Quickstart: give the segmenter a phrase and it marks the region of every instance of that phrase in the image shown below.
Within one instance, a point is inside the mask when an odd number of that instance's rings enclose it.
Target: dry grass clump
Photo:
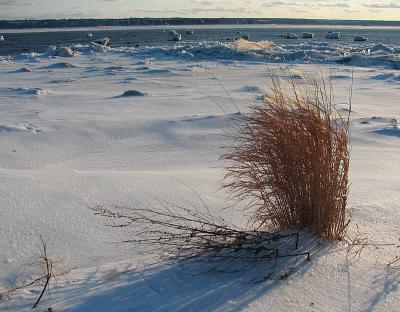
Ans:
[[[348,192],[349,146],[349,117],[343,118],[334,106],[331,86],[327,87],[324,80],[320,85],[316,82],[300,91],[293,81],[284,86],[277,76],[273,75],[273,87],[270,93],[266,95],[264,103],[252,107],[252,114],[246,115],[234,137],[236,143],[223,158],[229,162],[226,185],[237,199],[250,199],[255,211],[250,220],[260,227],[268,227],[306,229],[317,235],[330,239],[340,239],[346,224],[346,204]]]

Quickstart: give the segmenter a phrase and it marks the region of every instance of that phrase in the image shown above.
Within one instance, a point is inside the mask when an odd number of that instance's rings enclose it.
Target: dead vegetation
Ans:
[[[335,107],[331,85],[323,81],[320,85],[316,81],[310,86],[303,87],[300,91],[291,78],[289,83],[283,83],[275,73],[272,77],[273,86],[270,92],[266,95],[263,103],[251,107],[251,114],[244,115],[234,136],[234,145],[222,158],[228,162],[225,187],[239,200],[251,200],[250,206],[254,209],[250,221],[260,229],[268,228],[307,230],[318,236],[330,239],[340,239],[346,226],[346,205],[349,186],[348,178],[349,162],[349,116],[343,117]],[[348,106],[351,111],[351,99]]]
[[[340,239],[346,226],[346,205],[348,190],[349,148],[349,116],[342,117],[334,104],[332,90],[329,85],[314,83],[312,87],[299,91],[288,70],[289,84],[284,85],[277,75],[272,75],[273,87],[262,104],[251,107],[252,114],[240,115],[242,119],[234,121],[237,130],[233,138],[232,146],[222,158],[228,162],[225,186],[236,199],[249,201],[252,208],[250,223],[247,228],[242,228],[210,213],[206,204],[197,196],[203,204],[202,212],[194,206],[188,208],[169,203],[156,207],[138,202],[135,207],[123,206],[106,207],[100,206],[92,208],[96,214],[108,219],[110,226],[128,231],[128,239],[119,242],[158,252],[161,256],[160,262],[203,261],[214,264],[216,269],[226,265],[235,267],[239,263],[251,265],[256,262],[289,257],[310,259],[310,251],[299,247],[299,233],[304,230],[324,239]]]
[[[305,260],[310,260],[310,252],[300,248],[299,233],[292,231],[277,231],[273,232],[243,229],[214,214],[209,213],[207,208],[202,212],[198,209],[189,209],[173,204],[154,207],[137,203],[137,207],[117,206],[108,208],[101,206],[92,208],[96,214],[108,219],[110,223],[108,225],[117,229],[121,229],[129,233],[129,238],[118,243],[130,244],[134,247],[143,249],[150,253],[155,250],[160,258],[153,264],[164,263],[173,264],[181,262],[205,262],[215,270],[227,272],[233,270],[242,270],[256,263],[284,258],[301,258]]]
[[[40,293],[32,307],[33,310],[38,306],[42,299],[45,293],[47,292],[50,299],[50,286],[51,282],[56,281],[58,277],[67,276],[71,270],[64,270],[57,265],[49,256],[47,250],[47,245],[42,236],[39,234],[40,243],[38,247],[40,254],[38,257],[36,257],[25,266],[29,271],[37,271],[39,272],[38,276],[30,279],[28,281],[20,282],[15,281],[6,291],[0,292],[0,299],[11,301],[13,294],[20,290],[38,286],[42,289]],[[51,312],[51,307],[47,309]]]

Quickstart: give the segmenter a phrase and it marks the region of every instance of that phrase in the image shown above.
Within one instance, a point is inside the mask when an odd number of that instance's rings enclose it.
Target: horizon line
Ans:
[[[219,20],[223,19],[230,20],[293,20],[324,21],[350,21],[357,22],[361,21],[370,22],[400,22],[400,20],[369,19],[353,19],[321,18],[311,18],[303,17],[305,18],[282,17],[184,17],[180,16],[166,17],[155,17],[147,16],[145,17],[114,17],[110,18],[106,17],[89,17],[61,18],[38,18],[30,17],[14,19],[0,19],[0,22],[21,21],[35,21],[58,20],[60,21],[65,20],[118,20],[141,19],[160,19],[158,20],[167,19],[180,19],[191,20],[189,19],[198,20],[206,19],[209,20]]]

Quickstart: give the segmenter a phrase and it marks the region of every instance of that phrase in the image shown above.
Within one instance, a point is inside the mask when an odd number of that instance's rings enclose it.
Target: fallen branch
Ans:
[[[304,256],[308,261],[311,257],[309,252],[299,251],[299,233],[290,231],[278,231],[272,232],[257,230],[249,230],[243,229],[219,217],[212,216],[207,208],[207,213],[202,213],[198,209],[192,210],[172,204],[167,207],[157,208],[145,206],[139,203],[139,207],[129,207],[117,206],[109,208],[99,206],[92,208],[96,214],[111,220],[110,227],[132,230],[129,238],[118,243],[132,244],[137,247],[146,248],[153,247],[161,256],[166,263],[176,263],[182,261],[194,261],[199,262],[204,261],[217,267],[228,263],[231,268],[240,263],[253,263],[272,259]]]

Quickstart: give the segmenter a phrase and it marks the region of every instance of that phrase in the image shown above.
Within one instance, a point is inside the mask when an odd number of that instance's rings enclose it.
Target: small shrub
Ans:
[[[346,204],[348,193],[349,145],[349,118],[343,118],[334,105],[331,85],[327,87],[324,80],[320,85],[316,81],[310,86],[303,86],[301,92],[292,80],[284,86],[275,73],[272,76],[273,86],[270,93],[266,95],[263,103],[251,107],[252,113],[244,116],[234,136],[235,144],[222,158],[228,161],[225,187],[232,192],[233,196],[239,199],[250,199],[250,204],[255,210],[250,220],[260,228],[267,227],[306,229],[317,235],[331,239],[340,239],[346,224]]]

